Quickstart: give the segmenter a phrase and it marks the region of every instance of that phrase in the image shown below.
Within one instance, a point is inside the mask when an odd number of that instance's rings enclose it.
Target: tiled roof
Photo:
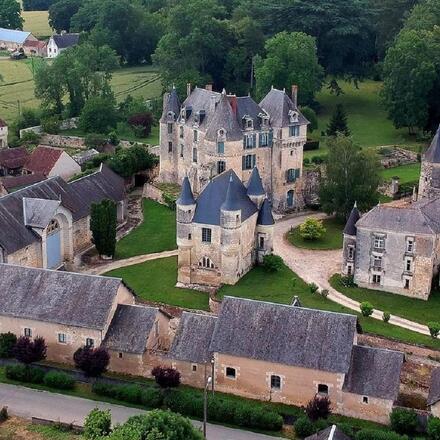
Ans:
[[[78,44],[79,40],[79,34],[77,33],[72,33],[70,34],[64,34],[58,35],[56,34],[52,36],[53,39],[55,43],[59,49],[63,49],[74,46],[74,45]]]
[[[23,167],[25,163],[29,156],[28,151],[23,147],[18,147],[16,148],[8,148],[0,150],[0,166],[11,169],[14,169]]]
[[[48,176],[51,171],[63,153],[64,151],[63,149],[40,145],[36,148],[33,151],[27,160],[24,166],[25,169],[33,173],[39,173]]]
[[[42,181],[46,179],[45,175],[39,174],[24,174],[26,175],[10,176],[5,176],[0,179],[0,181],[4,188],[9,192],[13,192],[13,191]]]
[[[345,373],[349,371],[357,320],[356,316],[278,304],[228,297],[224,297],[210,347],[211,351],[245,358],[332,372]]]
[[[354,346],[350,368],[348,373],[345,377],[345,381],[342,390],[355,394],[395,401],[399,392],[401,370],[404,359],[403,353],[395,351],[359,346]]]
[[[433,372],[431,377],[431,381],[427,403],[428,405],[432,405],[440,401],[440,368],[436,368]]]
[[[0,28],[0,41],[10,42],[18,44],[23,44],[25,41],[31,34],[30,32]]]
[[[32,268],[4,264],[0,264],[0,315],[75,326],[93,329],[103,330],[106,325],[121,282],[121,279],[114,278]]]

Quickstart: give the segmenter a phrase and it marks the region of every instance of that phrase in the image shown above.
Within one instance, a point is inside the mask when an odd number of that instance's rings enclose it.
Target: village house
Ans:
[[[254,168],[258,167],[263,182],[263,186],[276,212],[303,208],[302,179],[303,149],[307,136],[307,121],[297,107],[297,87],[293,85],[291,98],[285,91],[272,88],[259,105],[249,96],[240,97],[212,91],[210,86],[205,89],[196,87],[193,91],[189,85],[187,98],[181,105],[175,89],[164,96],[163,113],[160,122],[160,180],[181,184],[186,176],[189,180],[194,193],[200,194],[210,180],[228,170],[233,170],[242,182],[247,182]]]
[[[440,417],[440,368],[436,368],[432,374],[431,381],[427,403],[429,409],[433,417]]]
[[[8,147],[8,126],[6,122],[4,120],[0,119],[0,150],[4,149]]]
[[[79,41],[79,33],[66,33],[64,32],[60,34],[54,34],[49,40],[47,44],[47,58],[56,58],[62,51],[66,49],[77,45]]]
[[[253,169],[246,187],[232,169],[224,172],[213,178],[195,200],[188,177],[184,178],[181,195],[176,203],[177,217],[178,273],[178,282],[187,285],[199,285],[218,286],[222,284],[234,284],[253,267],[256,261],[262,262],[264,256],[272,252],[274,222],[269,201],[266,196],[257,167]]]
[[[23,46],[24,53],[28,56],[33,56],[46,57],[47,55],[47,42],[43,41],[35,40],[26,40]]]
[[[418,200],[392,202],[384,205],[380,204],[361,216],[356,206],[352,210],[344,231],[343,257],[342,272],[346,275],[353,276],[355,283],[361,286],[427,300],[431,291],[433,280],[439,272],[440,228],[440,141],[438,131],[431,145],[423,157]]]
[[[23,174],[43,174],[46,178],[50,177],[59,176],[66,181],[75,175],[81,173],[81,166],[68,154],[63,150],[64,149],[41,145],[40,145],[35,148],[27,159],[23,167]]]
[[[92,204],[109,198],[117,204],[118,223],[125,223],[127,206],[124,181],[106,166],[101,164],[100,170],[92,174],[67,184],[61,177],[53,177],[7,195],[0,198],[0,261],[25,266],[56,269],[72,262],[75,255],[91,246],[90,211]]]
[[[21,175],[25,164],[29,157],[29,153],[25,147],[18,147],[14,148],[8,148],[0,149],[0,176],[12,176]]]
[[[14,51],[23,48],[26,42],[33,41],[38,41],[36,37],[35,37],[29,32],[24,31],[0,28],[0,50],[7,50]]]

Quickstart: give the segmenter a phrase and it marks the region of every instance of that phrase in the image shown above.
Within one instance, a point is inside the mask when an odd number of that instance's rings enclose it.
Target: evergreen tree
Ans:
[[[116,204],[112,201],[107,199],[97,203],[92,204],[91,209],[91,218],[90,222],[93,238],[93,242],[100,255],[104,255],[113,257],[115,252],[116,242],[117,208],[116,210]]]
[[[348,127],[347,118],[346,113],[342,104],[337,104],[336,108],[334,112],[328,125],[327,132],[327,136],[335,136],[340,133],[346,136],[350,136],[350,131]]]

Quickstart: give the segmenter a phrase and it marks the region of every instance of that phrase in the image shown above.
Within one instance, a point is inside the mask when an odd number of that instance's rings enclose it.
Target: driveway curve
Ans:
[[[321,213],[304,215],[281,219],[275,223],[273,248],[274,246],[274,253],[282,257],[286,265],[307,283],[315,283],[319,288],[319,290],[327,289],[329,292],[328,298],[337,303],[358,312],[360,311],[360,303],[344,295],[332,287],[329,282],[330,277],[335,273],[341,271],[342,250],[311,250],[299,248],[292,245],[287,240],[286,235],[292,227],[296,227],[302,223],[306,217],[312,217],[320,219],[326,218],[326,214]],[[389,323],[426,335],[430,335],[427,326],[396,316],[392,315]],[[382,321],[383,310],[374,310],[372,317]]]

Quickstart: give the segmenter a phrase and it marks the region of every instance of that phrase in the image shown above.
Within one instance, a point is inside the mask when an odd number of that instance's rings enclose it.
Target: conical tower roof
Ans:
[[[272,213],[271,205],[268,199],[266,198],[263,203],[260,209],[257,220],[257,224],[260,225],[272,225],[275,223],[274,220]]]
[[[162,121],[165,122],[167,118],[167,116],[169,112],[173,112],[175,116],[175,120],[179,116],[181,104],[176,90],[174,86],[173,87],[170,93],[168,93],[166,98],[166,102],[164,106],[162,117]]]
[[[261,178],[257,167],[254,167],[251,174],[248,184],[247,191],[248,196],[260,196],[265,194],[264,188],[263,187]]]
[[[179,197],[176,202],[177,204],[182,205],[192,205],[196,203],[192,192],[190,183],[188,177],[186,176],[183,181],[182,185],[182,189]]]
[[[229,180],[228,187],[225,200],[221,206],[221,210],[228,211],[236,211],[241,210],[241,204],[240,195],[238,189],[236,188],[234,180],[231,173]]]
[[[425,161],[433,163],[440,163],[440,124],[439,127],[434,137],[430,146],[426,152],[424,158]]]
[[[356,203],[355,203],[345,226],[343,233],[347,235],[355,236],[357,232],[356,224],[357,222],[360,218],[360,214]]]

